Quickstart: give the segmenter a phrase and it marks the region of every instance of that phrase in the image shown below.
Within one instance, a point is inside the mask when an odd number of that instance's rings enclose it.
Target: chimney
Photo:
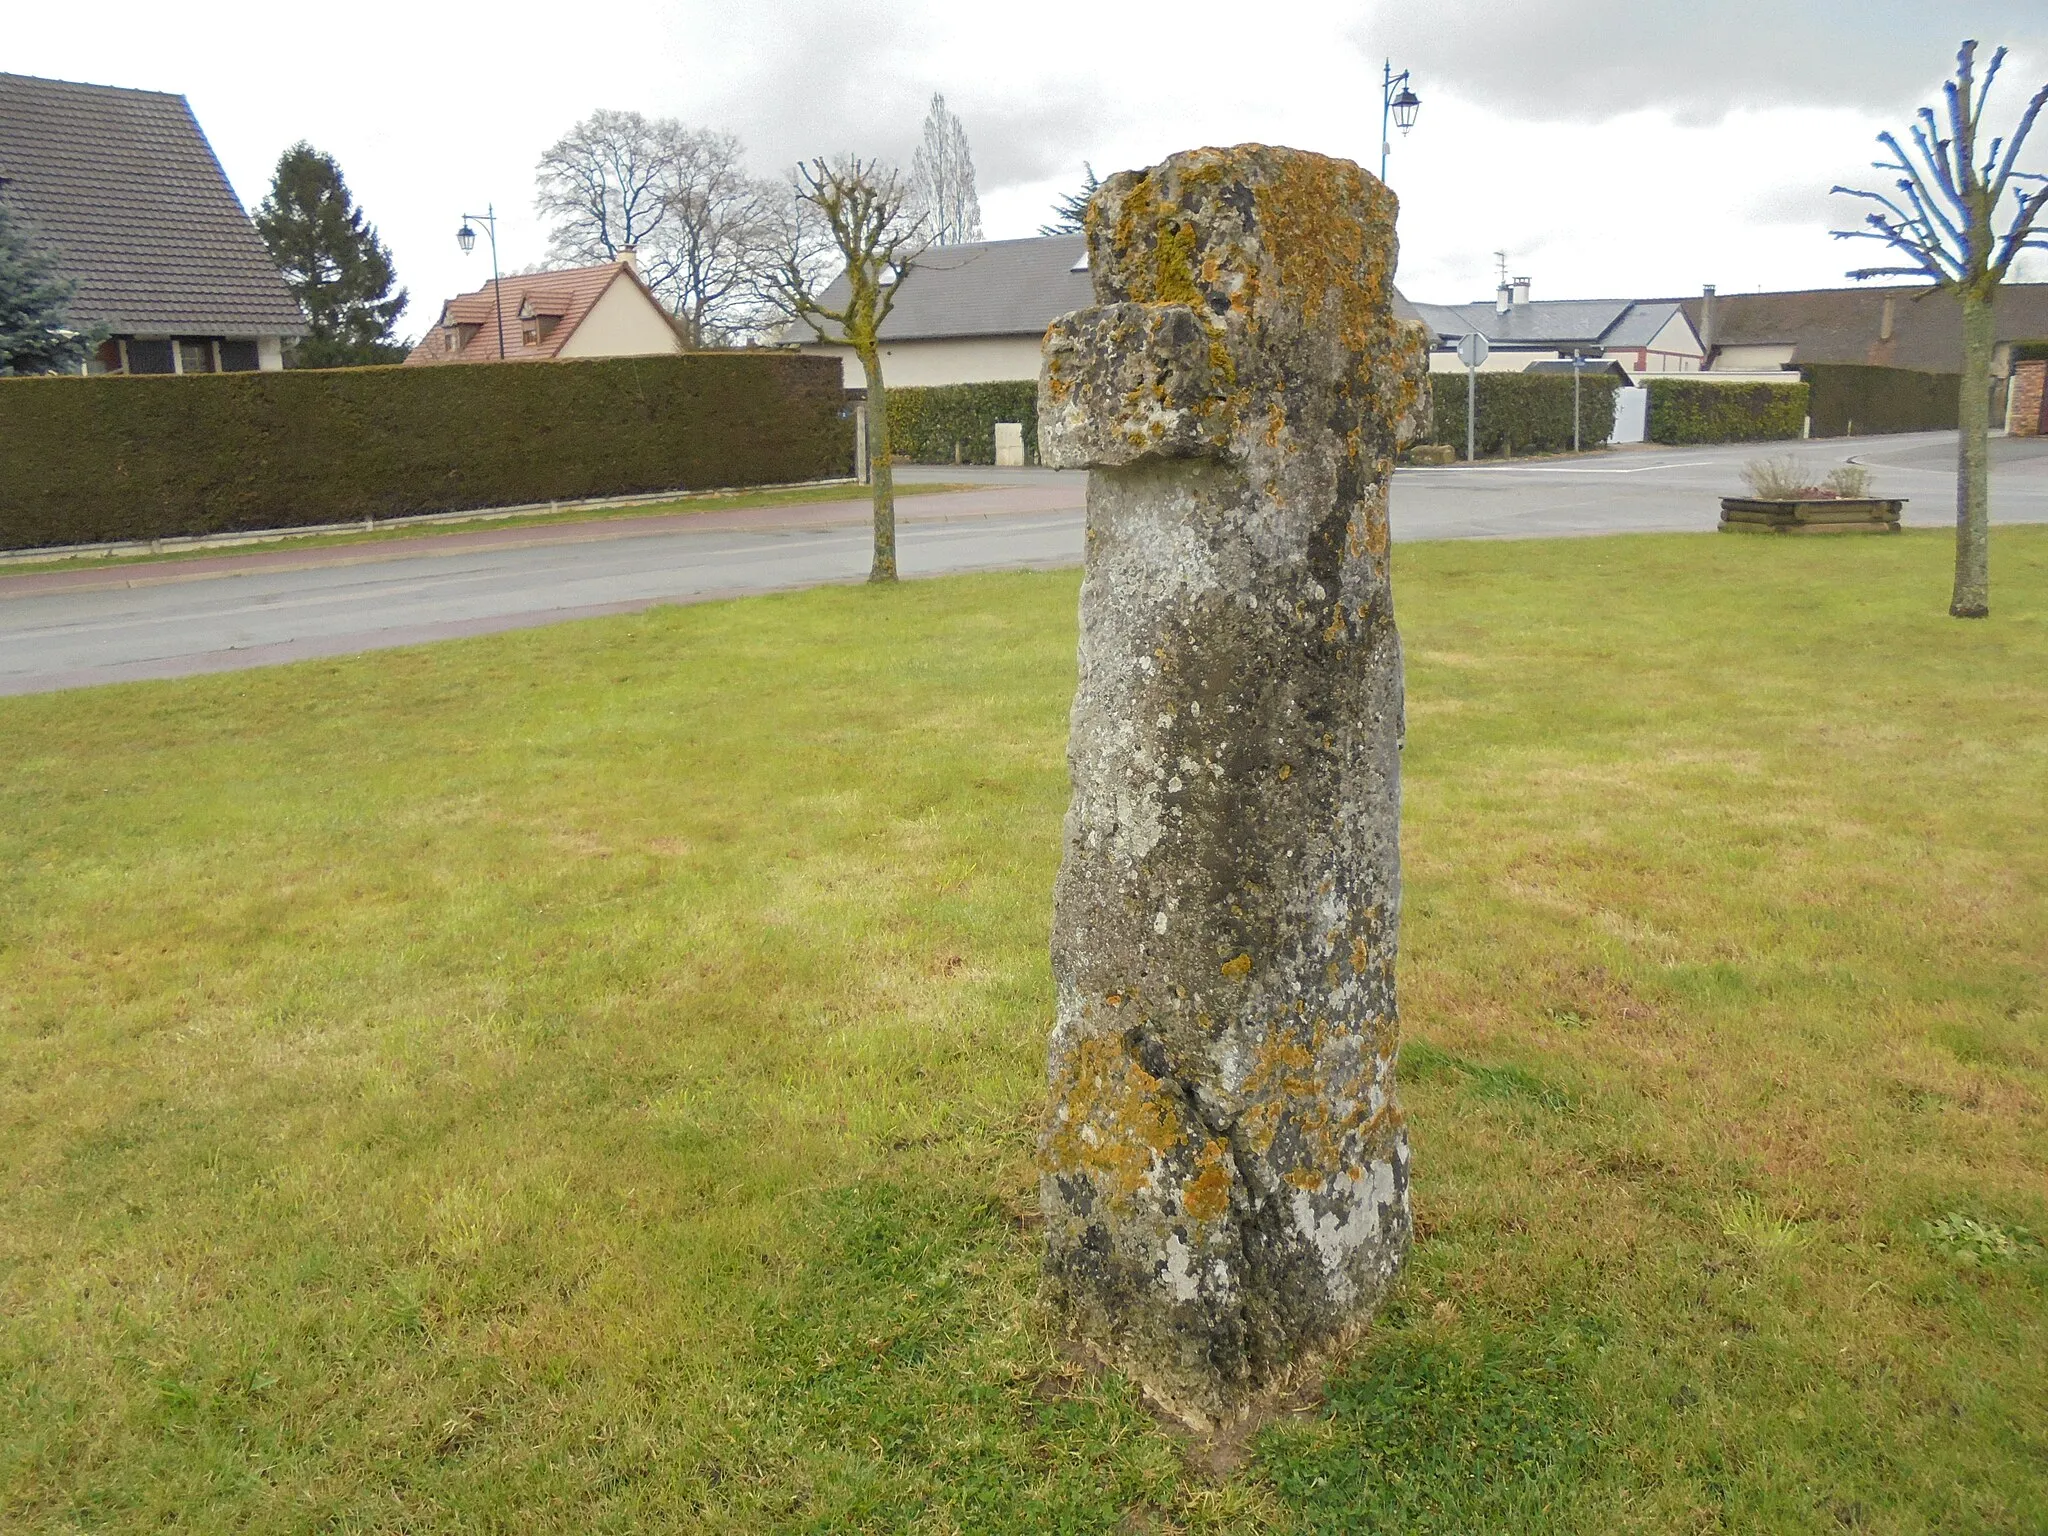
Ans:
[[[628,243],[619,249],[619,262],[637,277],[637,243]]]
[[[1496,300],[1497,314],[1505,315],[1509,310],[1513,302],[1513,288],[1506,282],[1502,282],[1497,289]]]
[[[1512,279],[1512,303],[1516,306],[1529,304],[1531,280],[1526,276],[1518,276]]]
[[[1700,337],[1705,357],[1702,367],[1711,367],[1714,349],[1716,285],[1706,283],[1703,288],[1702,320],[1700,330]]]

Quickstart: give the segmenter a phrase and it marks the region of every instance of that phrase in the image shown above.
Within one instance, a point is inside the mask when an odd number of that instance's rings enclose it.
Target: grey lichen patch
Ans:
[[[1063,318],[1048,335],[1041,381],[1041,439],[1048,462],[1091,469],[1080,663],[1069,750],[1073,787],[1052,937],[1060,1003],[1050,1051],[1051,1106],[1040,1149],[1049,1282],[1076,1327],[1167,1407],[1199,1425],[1230,1419],[1362,1322],[1397,1270],[1410,1238],[1407,1140],[1394,1084],[1401,660],[1388,579],[1387,483],[1397,443],[1423,395],[1423,350],[1391,314],[1392,196],[1351,164],[1277,148],[1194,151],[1105,183],[1088,218],[1097,306]]]

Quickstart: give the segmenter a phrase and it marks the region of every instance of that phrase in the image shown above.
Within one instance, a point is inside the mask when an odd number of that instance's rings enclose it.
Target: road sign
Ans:
[[[1476,373],[1489,355],[1490,347],[1485,337],[1478,333],[1468,333],[1461,338],[1457,350],[1458,356],[1468,372],[1467,429],[1467,462],[1472,462],[1476,451]]]

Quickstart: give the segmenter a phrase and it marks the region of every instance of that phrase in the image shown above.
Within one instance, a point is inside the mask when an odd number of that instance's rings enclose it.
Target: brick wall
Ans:
[[[2044,393],[2048,393],[2048,360],[2037,359],[2015,363],[2011,382],[2012,398],[2010,413],[2011,433],[2015,436],[2035,436],[2048,435],[2048,410],[2044,410]]]

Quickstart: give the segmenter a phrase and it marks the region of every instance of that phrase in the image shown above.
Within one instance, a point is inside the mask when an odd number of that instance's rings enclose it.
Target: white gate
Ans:
[[[1614,429],[1609,440],[1612,444],[1644,443],[1647,436],[1648,389],[1642,386],[1619,388],[1615,393]]]

